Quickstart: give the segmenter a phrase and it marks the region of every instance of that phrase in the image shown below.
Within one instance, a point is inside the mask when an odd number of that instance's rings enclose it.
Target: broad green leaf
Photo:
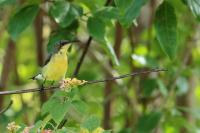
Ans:
[[[127,9],[131,4],[131,2],[134,0],[114,0],[116,6],[119,10],[120,15],[121,14],[124,14]]]
[[[71,105],[71,101],[66,98],[67,93],[61,92],[63,91],[59,91],[57,92],[45,103],[44,104],[42,108],[42,115],[46,114],[46,113],[50,114],[53,119],[57,123],[59,123],[64,117],[68,111],[68,110]]]
[[[161,113],[159,112],[151,112],[151,113],[144,115],[140,117],[137,125],[137,133],[149,133],[157,126],[159,122],[161,117]]]
[[[8,31],[11,36],[12,39],[14,40],[18,39],[17,38],[20,34],[22,32],[29,26],[36,16],[39,10],[39,6],[35,4],[33,5],[29,5],[19,10],[10,20],[8,26]]]
[[[88,117],[82,125],[82,127],[87,129],[91,132],[92,131],[98,127],[100,126],[100,120],[95,116],[91,116],[89,117]]]
[[[80,100],[74,100],[73,102],[72,100],[72,105],[77,111],[81,113],[86,114],[88,107],[86,103]]]
[[[58,99],[54,99],[55,103],[54,101],[51,106],[52,106],[51,110],[49,111],[52,117],[55,121],[57,123],[61,122],[61,121],[64,117],[68,111],[68,110],[70,106],[70,102],[66,101],[62,101]]]
[[[192,12],[196,18],[200,21],[200,0],[186,0],[187,2],[187,4]]]
[[[90,17],[87,24],[88,29],[89,33],[92,37],[104,45],[101,45],[102,47],[107,53],[112,60],[116,65],[119,65],[119,63],[115,53],[111,44],[109,43],[107,38],[105,38],[105,26],[106,26],[105,24],[100,18],[96,17]]]
[[[16,0],[0,0],[0,7],[2,7],[6,5],[9,5],[17,3],[16,2]]]
[[[50,14],[60,26],[64,28],[65,27],[69,26],[77,17],[81,16],[83,12],[81,7],[75,6],[66,1],[58,1],[54,2],[50,9]]]
[[[109,20],[110,21],[112,19],[117,19],[118,17],[118,12],[119,12],[117,8],[113,7],[104,7],[98,10],[94,13],[94,16],[96,16],[102,19]]]
[[[104,39],[105,31],[105,23],[100,19],[96,17],[90,17],[88,20],[87,25],[88,31],[91,36],[95,39],[101,42],[105,42],[105,37]]]
[[[174,59],[176,53],[177,43],[177,25],[175,12],[173,6],[168,2],[164,1],[158,8],[157,12],[156,10],[155,23],[155,27],[157,35],[157,38],[164,52],[168,55],[171,60]]]
[[[143,88],[143,92],[144,96],[148,97],[151,96],[151,95],[156,88],[157,88],[157,84],[155,79],[146,79],[142,81],[141,86]]]
[[[130,5],[126,10],[124,14],[122,14],[120,21],[123,26],[128,27],[132,24],[134,19],[135,19],[139,16],[141,8],[143,7],[148,0],[133,0]]]

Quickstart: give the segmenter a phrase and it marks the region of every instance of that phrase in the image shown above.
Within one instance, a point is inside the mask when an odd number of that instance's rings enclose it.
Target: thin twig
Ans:
[[[4,114],[11,106],[13,103],[13,101],[11,100],[7,107],[0,111],[0,115]]]
[[[152,70],[148,70],[136,72],[128,74],[121,75],[117,77],[108,78],[108,79],[99,80],[95,80],[86,82],[83,86],[86,85],[98,83],[101,83],[110,81],[119,79],[126,78],[131,76],[135,76],[138,75],[151,73],[155,72],[168,71],[165,69],[150,69]],[[18,94],[27,93],[38,92],[40,91],[41,93],[45,93],[43,92],[48,91],[58,90],[61,88],[58,86],[52,86],[44,88],[41,92],[41,90],[40,88],[26,89],[17,90],[5,91],[0,91],[0,95],[5,95]]]
[[[89,37],[85,45],[85,47],[81,56],[78,62],[74,72],[73,77],[77,77],[78,74],[81,66],[87,53],[90,46],[91,42],[93,38],[90,36]],[[112,0],[107,0],[105,4],[105,6],[108,6],[111,2],[112,4]]]
[[[84,59],[90,45],[92,40],[92,37],[90,36],[87,41],[83,52],[76,67],[74,72],[73,77],[76,77],[78,75],[79,71]]]

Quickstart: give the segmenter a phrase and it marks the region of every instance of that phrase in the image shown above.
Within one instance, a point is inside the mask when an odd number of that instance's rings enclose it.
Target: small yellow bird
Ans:
[[[77,40],[72,41],[62,40],[61,41],[55,44],[55,51],[49,58],[45,63],[44,67],[42,69],[41,73],[33,77],[32,79],[38,80],[42,80],[44,81],[43,83],[44,85],[45,81],[59,81],[65,78],[66,73],[68,68],[68,56],[67,58],[68,50],[71,48],[72,42],[77,42]]]

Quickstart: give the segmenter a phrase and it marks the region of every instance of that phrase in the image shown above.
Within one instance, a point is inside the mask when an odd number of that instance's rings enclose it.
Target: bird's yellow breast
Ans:
[[[67,56],[65,52],[60,51],[60,52],[54,55],[46,66],[43,67],[42,72],[43,77],[47,80],[56,81],[58,81],[66,77],[65,76],[65,75],[67,71],[68,65],[68,61]]]

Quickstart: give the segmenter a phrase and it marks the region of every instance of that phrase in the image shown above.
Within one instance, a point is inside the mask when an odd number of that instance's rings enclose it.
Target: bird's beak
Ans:
[[[65,45],[69,45],[68,50],[66,51],[70,52],[72,48],[72,43],[79,42],[81,41],[77,40],[70,40],[72,41],[66,40],[61,40],[60,43],[61,47]]]

